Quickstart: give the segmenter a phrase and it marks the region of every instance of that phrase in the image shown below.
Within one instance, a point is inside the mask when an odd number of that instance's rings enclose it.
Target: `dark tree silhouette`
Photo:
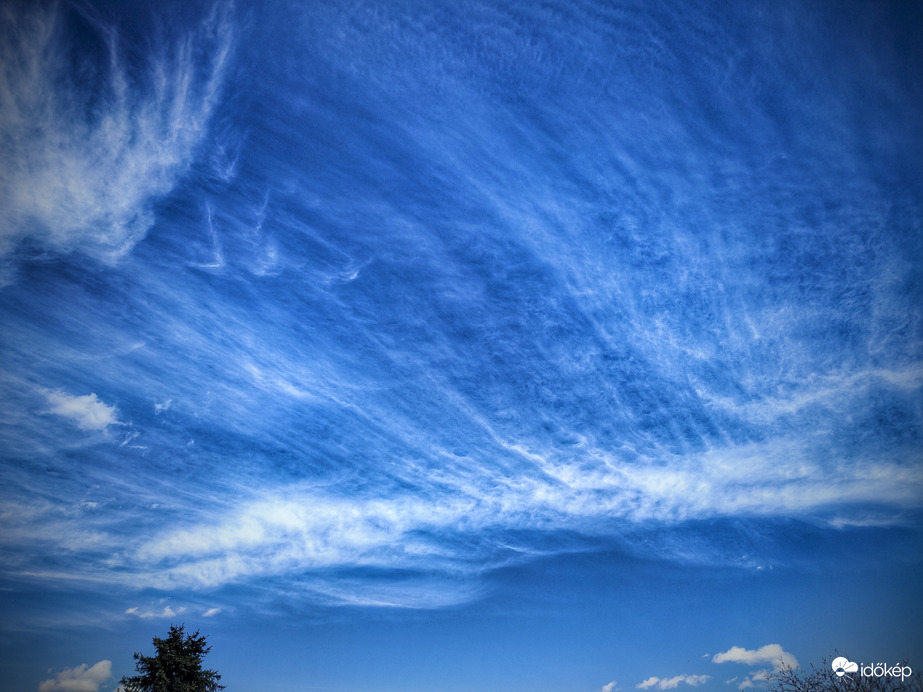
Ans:
[[[812,664],[810,670],[790,667],[783,665],[767,675],[766,681],[770,692],[923,692],[923,678],[918,672],[903,678],[893,675],[859,675],[858,671],[838,676],[834,671],[830,660],[824,657],[819,668]],[[907,666],[906,661],[898,665]],[[893,663],[888,668],[894,668]]]
[[[186,634],[183,625],[177,626],[171,625],[168,636],[164,638],[153,637],[153,641],[156,651],[155,656],[145,656],[138,652],[134,652],[135,666],[139,675],[121,678],[121,684],[127,692],[216,692],[226,687],[218,683],[221,677],[215,670],[203,670],[202,659],[212,648],[206,644],[206,636],[200,634],[198,630],[193,634]]]

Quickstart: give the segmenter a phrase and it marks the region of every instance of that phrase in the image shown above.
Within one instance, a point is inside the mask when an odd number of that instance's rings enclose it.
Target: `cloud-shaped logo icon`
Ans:
[[[858,671],[858,664],[850,661],[844,657],[836,657],[831,664],[832,668],[838,677],[842,677],[847,673],[854,673]]]

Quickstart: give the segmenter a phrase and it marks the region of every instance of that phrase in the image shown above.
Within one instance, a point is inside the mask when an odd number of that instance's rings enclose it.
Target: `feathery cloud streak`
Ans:
[[[150,203],[171,190],[188,167],[218,99],[231,45],[230,26],[226,11],[217,7],[198,29],[151,54],[142,70],[132,70],[116,30],[97,19],[89,9],[83,14],[59,3],[37,4],[18,14],[15,5],[5,7],[0,48],[4,73],[0,85],[0,152],[5,160],[0,175],[0,255],[10,255],[22,240],[31,240],[43,249],[63,253],[79,250],[95,258],[111,262],[125,255],[146,233],[154,221]],[[80,41],[68,29],[78,23],[88,30]]]

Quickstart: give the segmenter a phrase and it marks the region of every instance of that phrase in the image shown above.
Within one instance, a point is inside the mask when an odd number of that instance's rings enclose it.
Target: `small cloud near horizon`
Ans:
[[[171,618],[183,613],[187,608],[181,607],[175,609],[168,605],[159,610],[143,610],[138,607],[134,607],[130,608],[125,611],[125,615],[133,615],[143,619],[166,618]],[[220,609],[211,609],[215,611]],[[207,613],[205,616],[208,617]]]
[[[98,692],[101,684],[111,676],[111,661],[103,660],[89,667],[85,664],[72,668],[66,668],[54,677],[41,682],[38,686],[38,692]]]
[[[795,656],[785,651],[780,644],[768,644],[758,649],[750,650],[735,646],[724,652],[717,654],[713,657],[712,662],[716,663],[733,662],[754,665],[770,663],[777,669],[784,666],[793,668],[799,665]]]
[[[676,675],[672,678],[661,678],[653,676],[635,686],[640,689],[648,689],[655,688],[664,690],[677,688],[681,684],[686,684],[694,687],[704,684],[712,676],[704,675]]]
[[[768,671],[764,670],[760,670],[752,673],[749,677],[745,677],[743,681],[738,686],[738,690],[743,690],[753,688],[756,682],[765,682],[768,678]]]

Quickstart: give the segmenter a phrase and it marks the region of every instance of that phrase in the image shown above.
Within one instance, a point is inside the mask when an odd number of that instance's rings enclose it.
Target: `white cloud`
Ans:
[[[155,414],[159,414],[163,412],[171,409],[173,405],[173,399],[168,399],[161,403],[155,402],[154,407]]]
[[[202,613],[202,617],[213,617],[221,612],[221,608],[214,607],[207,610]]]
[[[143,619],[168,618],[172,618],[186,611],[186,607],[180,607],[175,609],[168,605],[159,610],[143,609],[139,607],[133,607],[126,610],[124,614],[133,615]]]
[[[65,669],[54,678],[43,681],[38,687],[38,692],[97,692],[101,684],[111,676],[111,661],[103,660],[89,667],[85,664],[69,669]]]
[[[108,51],[107,65],[95,65],[95,81],[77,72],[89,56],[68,51],[64,13],[56,3],[19,12],[11,8],[4,9],[0,42],[0,62],[6,69],[0,83],[0,185],[0,257],[9,254],[20,240],[30,238],[45,248],[60,252],[79,250],[105,261],[114,261],[132,249],[154,222],[149,202],[169,192],[191,162],[192,152],[204,135],[229,53],[231,30],[218,11],[187,39],[151,57],[145,75],[132,79],[115,30],[96,24],[94,38]],[[197,55],[204,51],[210,53],[207,66],[203,69]],[[93,17],[83,17],[92,25]]]
[[[664,690],[677,688],[680,684],[684,684],[696,687],[705,683],[711,677],[706,675],[678,675],[671,678],[660,678],[656,676],[651,677],[635,686],[640,689],[647,689],[656,688]]]
[[[617,682],[614,680],[602,686],[600,692],[614,692],[618,689]]]
[[[883,502],[893,506],[918,506],[923,475],[918,468],[883,459],[845,467],[834,477],[821,473],[809,447],[799,441],[776,439],[768,442],[727,447],[718,447],[667,465],[648,464],[620,465],[607,459],[603,451],[598,454],[607,461],[606,466],[585,471],[544,459],[542,469],[571,493],[609,491],[613,510],[623,512],[636,519],[680,520],[717,514],[799,514],[840,503],[864,503]]]
[[[738,685],[738,689],[741,690],[747,689],[755,687],[755,683],[767,680],[768,676],[768,672],[764,670],[760,670],[752,673],[749,677],[745,677],[742,682]]]
[[[166,578],[179,584],[213,586],[246,576],[350,563],[396,565],[430,563],[440,549],[422,538],[410,538],[409,533],[422,527],[449,527],[472,515],[472,504],[461,499],[437,507],[421,498],[398,498],[390,500],[327,497],[311,493],[298,493],[242,505],[233,515],[218,523],[168,532],[143,545],[137,556],[143,562],[171,565],[158,579]]]
[[[82,430],[104,430],[110,425],[121,425],[116,407],[101,402],[95,393],[81,396],[73,396],[57,390],[55,391],[43,391],[44,395],[51,406],[50,412],[70,419]]]
[[[769,663],[778,668],[782,666],[797,667],[798,663],[794,655],[787,652],[778,644],[768,644],[758,649],[750,650],[739,647],[733,647],[727,651],[715,655],[712,660],[714,663],[735,662],[750,665],[757,665],[765,663]]]
[[[520,457],[516,462],[537,466],[544,476],[524,473],[512,481],[483,466],[484,477],[475,480],[443,474],[439,481],[455,489],[450,493],[434,490],[432,495],[378,497],[334,495],[317,488],[269,488],[257,494],[243,489],[239,501],[201,513],[199,521],[168,527],[136,547],[133,563],[140,568],[138,586],[165,582],[181,587],[211,587],[266,575],[279,575],[339,565],[387,566],[391,568],[416,568],[434,561],[470,573],[471,555],[451,543],[432,538],[496,526],[528,528],[537,517],[546,520],[553,517],[555,525],[591,526],[601,517],[679,519],[723,513],[770,511],[791,512],[806,508],[805,496],[791,496],[777,486],[767,486],[778,478],[760,466],[744,464],[752,477],[742,475],[730,455],[688,461],[688,468],[670,470],[652,465],[587,464],[578,473],[530,450],[509,450]],[[686,559],[699,548],[678,549],[666,544],[663,551],[677,550]],[[730,488],[744,496],[749,482],[752,502],[731,496]],[[762,654],[778,657],[784,652],[763,647]],[[813,485],[823,485],[822,479],[801,490],[811,497]],[[758,565],[745,556],[738,559],[754,568]],[[755,450],[747,450],[746,461],[756,458]],[[717,660],[731,660],[732,652],[725,652]],[[904,487],[920,487],[907,478]]]

